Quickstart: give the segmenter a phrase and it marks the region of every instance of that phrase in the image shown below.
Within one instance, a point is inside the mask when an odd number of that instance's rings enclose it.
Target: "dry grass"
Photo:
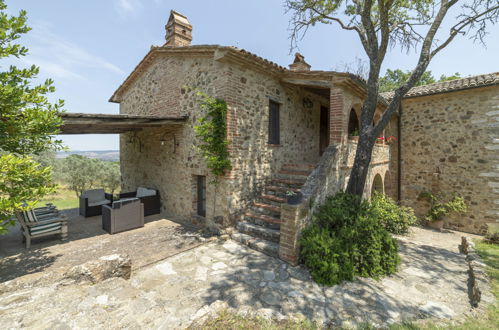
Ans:
[[[43,206],[47,203],[52,203],[60,210],[75,208],[79,208],[79,201],[74,191],[69,190],[68,186],[60,185],[55,193],[47,196],[44,200],[39,202],[37,206]]]

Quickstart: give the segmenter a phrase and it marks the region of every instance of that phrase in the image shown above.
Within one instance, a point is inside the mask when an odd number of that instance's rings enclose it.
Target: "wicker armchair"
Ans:
[[[106,205],[102,206],[102,228],[111,234],[137,228],[144,226],[144,204],[137,198],[113,202],[111,206]]]

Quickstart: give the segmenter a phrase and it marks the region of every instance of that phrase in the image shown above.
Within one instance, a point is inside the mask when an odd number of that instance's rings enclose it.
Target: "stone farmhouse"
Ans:
[[[127,191],[143,186],[159,189],[162,200],[162,211],[169,216],[198,223],[211,219],[223,226],[236,225],[237,231],[232,237],[249,246],[296,264],[298,255],[297,238],[316,207],[325,197],[345,188],[357,145],[355,133],[358,129],[361,105],[366,94],[364,81],[353,74],[329,71],[314,71],[301,55],[297,54],[295,61],[286,68],[239,48],[216,45],[192,45],[192,26],[184,15],[172,11],[166,26],[166,42],[164,46],[153,47],[109,100],[120,104],[120,114],[163,117],[174,119],[169,125],[123,133],[120,142],[123,189]],[[423,191],[458,194],[464,197],[469,207],[467,215],[446,219],[446,227],[474,233],[485,233],[488,223],[498,222],[499,215],[499,72],[414,88],[407,95],[397,116],[393,117],[384,132],[384,136],[394,136],[398,141],[376,143],[365,191],[366,199],[374,191],[380,191],[414,208],[420,216],[429,207],[417,197]],[[202,113],[197,91],[225,100],[228,106],[227,132],[232,170],[223,177],[217,187],[209,183],[213,180],[202,157],[194,147],[199,142],[193,129]],[[304,197],[298,205],[287,204],[286,196],[300,190]],[[375,122],[380,116],[390,97],[390,92],[379,101]]]

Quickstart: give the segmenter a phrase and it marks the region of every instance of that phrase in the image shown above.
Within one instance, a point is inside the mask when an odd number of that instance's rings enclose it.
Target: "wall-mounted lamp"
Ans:
[[[176,139],[176,136],[177,135],[173,134],[172,145],[173,143],[172,148],[173,149],[172,153],[176,154],[176,149],[179,145],[179,144]],[[160,142],[161,146],[163,146],[167,145],[168,140],[166,139],[166,135],[169,133],[166,133],[161,137]]]

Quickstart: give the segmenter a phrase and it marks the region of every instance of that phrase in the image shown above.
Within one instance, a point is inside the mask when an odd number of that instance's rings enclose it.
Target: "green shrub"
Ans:
[[[416,224],[417,219],[412,208],[399,206],[397,203],[387,196],[379,193],[375,193],[371,200],[371,205],[370,212],[374,212],[373,216],[378,218],[387,231],[394,234],[404,234],[408,232],[410,226]]]
[[[303,231],[300,241],[301,251],[300,256],[302,261],[309,270],[314,280],[318,283],[328,285],[337,284],[344,280],[352,280],[354,276],[371,277],[378,278],[395,272],[400,261],[397,244],[384,227],[377,214],[370,203],[366,201],[362,201],[356,196],[343,193],[339,193],[332,197],[329,197],[316,213],[313,218],[313,223]]]

